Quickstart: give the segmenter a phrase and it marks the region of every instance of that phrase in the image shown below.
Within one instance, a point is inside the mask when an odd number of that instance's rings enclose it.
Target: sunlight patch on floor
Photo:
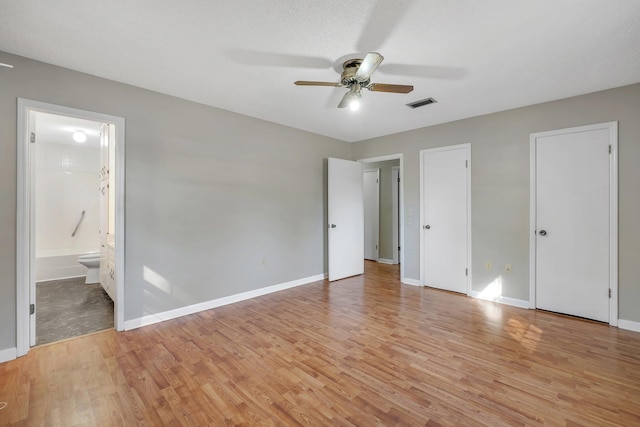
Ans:
[[[542,335],[543,331],[534,325],[529,323],[522,319],[514,318],[510,318],[505,326],[505,330],[511,337],[517,341],[526,349],[532,352],[536,349]]]

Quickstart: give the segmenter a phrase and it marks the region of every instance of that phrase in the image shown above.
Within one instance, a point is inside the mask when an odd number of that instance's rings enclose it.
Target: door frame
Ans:
[[[412,283],[412,281],[406,279],[404,274],[405,260],[405,238],[404,215],[404,177],[403,154],[400,153],[360,159],[356,161],[366,164],[369,163],[373,163],[391,160],[399,160],[400,180],[400,192],[399,197],[400,215],[399,213],[400,221],[400,245],[400,279],[402,283]]]
[[[17,99],[17,130],[16,134],[17,154],[16,260],[16,343],[17,357],[27,354],[35,337],[31,337],[29,305],[34,302],[35,295],[31,295],[31,284],[35,277],[35,214],[32,210],[35,194],[33,186],[35,171],[32,165],[35,153],[29,140],[32,126],[30,116],[32,111],[67,116],[111,124],[115,126],[116,137],[114,142],[115,158],[115,232],[116,282],[114,310],[114,328],[119,331],[124,330],[124,315],[125,295],[124,290],[125,262],[124,256],[125,234],[125,217],[124,213],[125,203],[125,118],[21,98]]]
[[[618,162],[617,158],[618,148],[618,121],[602,123],[534,133],[530,134],[530,185],[529,260],[529,287],[530,291],[529,302],[529,309],[536,309],[536,233],[537,213],[536,182],[537,178],[536,169],[536,144],[538,138],[581,132],[586,132],[605,129],[609,131],[610,156],[609,161],[609,219],[609,284],[611,291],[611,295],[609,303],[609,325],[618,326]]]
[[[420,286],[425,286],[424,231],[423,227],[426,223],[424,208],[424,177],[425,173],[424,154],[438,152],[463,149],[466,151],[466,159],[467,163],[466,174],[467,196],[467,278],[467,288],[466,295],[471,295],[472,285],[472,258],[471,205],[471,143],[459,144],[420,150],[419,154],[420,164],[420,225]]]
[[[378,262],[380,258],[380,217],[380,179],[381,175],[379,167],[374,169],[362,169],[363,183],[363,195],[365,199],[364,207],[365,209],[365,219],[366,217],[366,199],[367,195],[366,193],[366,189],[364,185],[364,177],[366,173],[376,173],[376,178],[377,198],[376,233],[375,237],[376,239],[376,247],[375,252],[376,254],[375,261]],[[366,253],[367,249],[365,245],[365,260],[366,258]],[[366,220],[365,222],[365,231],[366,229]],[[366,236],[366,230],[365,233]]]

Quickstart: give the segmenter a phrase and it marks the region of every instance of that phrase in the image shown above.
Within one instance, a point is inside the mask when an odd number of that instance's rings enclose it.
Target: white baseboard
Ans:
[[[66,277],[62,277],[51,279],[36,280],[36,283],[43,283],[52,281],[63,280],[72,279],[82,277],[86,277],[86,274],[82,274],[78,275],[70,276]]]
[[[496,297],[490,298],[492,297],[483,297],[480,292],[476,291],[471,291],[468,295],[474,298],[496,302],[502,304],[528,309],[529,307],[529,301],[523,300],[507,297],[502,296]]]
[[[0,350],[0,363],[6,362],[17,358],[17,348],[13,347],[15,348],[10,348],[2,350]]]
[[[394,261],[389,259],[380,258],[379,257],[378,262],[384,264],[389,264],[393,265],[394,263]]]
[[[153,324],[210,309],[238,302],[276,292],[287,289],[326,279],[324,274],[317,275],[288,282],[241,293],[179,308],[159,313],[144,316],[139,318],[128,320],[124,322],[124,329],[129,330]]]
[[[419,280],[408,278],[402,278],[401,282],[404,284],[410,285],[413,286],[422,286],[421,282]]]
[[[632,331],[636,332],[640,332],[640,322],[630,321],[631,320],[618,319],[618,328]]]

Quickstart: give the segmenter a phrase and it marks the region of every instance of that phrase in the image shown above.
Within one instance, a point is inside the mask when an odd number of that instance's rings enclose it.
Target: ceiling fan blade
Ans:
[[[396,63],[386,63],[378,68],[378,73],[409,77],[409,76],[413,77],[433,79],[437,79],[458,80],[464,78],[468,73],[464,68],[449,66],[400,64]]]
[[[390,84],[372,83],[366,88],[372,91],[386,92],[391,93],[404,93],[402,94],[410,93],[415,88],[411,85],[402,85]]]
[[[254,50],[236,49],[227,49],[223,51],[226,56],[237,64],[252,66],[275,67],[307,68],[312,69],[331,69],[334,60],[326,58],[313,56],[300,55],[282,54],[272,52],[267,52]]]
[[[341,85],[340,83],[334,82],[328,82],[308,81],[298,81],[294,82],[295,85],[306,86],[327,86],[340,87]]]
[[[355,75],[356,78],[365,81],[369,80],[372,74],[378,67],[385,57],[376,52],[368,52],[358,69]]]
[[[363,29],[356,45],[357,51],[368,51],[382,48],[396,30],[402,26],[402,22],[404,18],[409,12],[416,0],[389,1],[381,0],[377,0],[375,3],[371,1],[367,2],[370,10]]]

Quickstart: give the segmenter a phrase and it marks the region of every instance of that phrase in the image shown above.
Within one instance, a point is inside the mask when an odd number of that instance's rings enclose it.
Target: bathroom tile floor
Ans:
[[[114,304],[100,284],[84,284],[85,277],[75,278],[42,282],[36,283],[36,337],[36,345],[46,344],[69,338],[83,335],[113,327],[113,316]]]

